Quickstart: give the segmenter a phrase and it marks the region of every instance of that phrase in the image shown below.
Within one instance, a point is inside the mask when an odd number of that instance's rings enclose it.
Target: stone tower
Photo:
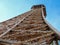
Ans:
[[[56,31],[56,29],[49,24],[45,18],[46,18],[46,9],[44,5],[42,4],[40,5],[36,5],[32,6],[31,10],[27,12],[17,16],[13,18],[8,20],[1,23],[0,24],[0,45],[51,45],[52,43],[58,45],[58,41],[57,43],[58,39],[57,37],[59,37],[59,35]]]

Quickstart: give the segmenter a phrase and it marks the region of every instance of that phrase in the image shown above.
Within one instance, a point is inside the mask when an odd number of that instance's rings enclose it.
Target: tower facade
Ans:
[[[0,41],[1,43],[0,44],[5,45],[51,45],[52,42],[55,41],[55,44],[58,45],[57,41],[56,43],[57,37],[56,39],[57,34],[56,33],[53,29],[54,28],[51,28],[50,24],[45,20],[46,16],[46,9],[44,5],[36,5],[32,6],[31,10],[25,13],[20,15],[8,20],[1,23],[0,24],[0,31],[1,29],[0,36]]]

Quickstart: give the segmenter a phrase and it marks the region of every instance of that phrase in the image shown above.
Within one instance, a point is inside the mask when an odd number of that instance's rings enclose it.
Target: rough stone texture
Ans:
[[[10,32],[7,33],[6,35],[5,35],[1,38],[0,39],[3,39],[3,40],[12,40],[12,41],[15,41],[17,42],[20,41],[24,43],[15,43],[15,44],[11,44],[11,45],[30,45],[31,44],[31,45],[38,45],[38,44],[41,44],[41,45],[47,45],[50,44],[50,42],[52,42],[54,39],[55,38],[55,32],[53,31],[48,27],[48,25],[45,23],[42,17],[42,15],[41,15],[41,8],[33,9],[31,11],[29,11],[21,15],[20,15],[4,22],[0,23],[0,30],[2,31],[0,32],[2,34],[4,31],[6,31],[11,28],[12,26],[24,18],[25,16],[27,16],[21,23],[18,24],[15,28],[12,29]],[[33,32],[33,31],[40,31],[40,32]],[[0,44],[0,45],[5,45],[5,44],[2,43],[2,44]],[[26,41],[27,40],[26,44],[25,43],[24,41]],[[32,12],[31,14],[29,15],[30,12]],[[6,43],[6,45],[9,45]],[[28,14],[29,16],[27,16]],[[49,30],[50,32],[48,32]],[[29,44],[27,44],[28,42]],[[25,31],[27,31],[25,32]],[[45,42],[47,42],[45,43]],[[32,11],[33,11],[33,12]],[[21,31],[20,31],[21,30]],[[30,30],[31,30],[31,31]],[[36,43],[36,44],[35,43]]]

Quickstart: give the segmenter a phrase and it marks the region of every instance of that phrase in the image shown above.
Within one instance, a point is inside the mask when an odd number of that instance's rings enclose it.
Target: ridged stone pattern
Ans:
[[[25,13],[16,17],[13,18],[4,22],[0,23],[0,30],[1,30],[0,34],[1,34],[5,31],[9,29],[15,24],[18,22],[20,22],[18,21],[22,19],[27,15],[28,15],[32,10],[33,11],[29,16],[28,16],[22,21],[20,21],[22,22],[17,25],[15,26],[17,27],[15,27],[5,35],[0,38],[1,39],[8,41],[7,40],[9,41],[7,42],[11,42],[12,40],[12,44],[11,45],[48,45],[54,40],[55,36],[54,37],[55,33],[55,32],[50,29],[46,23],[45,23],[43,18],[42,17],[41,13],[41,9],[34,9]],[[1,42],[0,45],[9,45],[11,44],[9,44],[6,42]],[[18,42],[16,43],[13,42]],[[34,11],[33,10],[36,10]],[[1,27],[2,27],[2,28],[1,29]]]

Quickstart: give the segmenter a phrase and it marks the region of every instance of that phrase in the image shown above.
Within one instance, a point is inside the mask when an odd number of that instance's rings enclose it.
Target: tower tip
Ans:
[[[31,8],[31,9],[35,9],[43,7],[46,7],[42,4],[38,5],[33,5]]]
[[[34,5],[30,8],[33,9],[39,9],[43,8],[43,12],[46,18],[46,8],[44,4],[40,4],[38,5]]]

